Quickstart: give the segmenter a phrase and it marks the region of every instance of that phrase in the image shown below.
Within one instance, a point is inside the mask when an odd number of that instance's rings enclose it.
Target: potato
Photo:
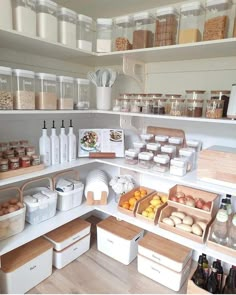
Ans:
[[[173,220],[175,225],[183,223],[181,222],[183,221],[179,218],[175,216],[170,216],[169,218]]]
[[[192,226],[193,222],[194,222],[192,217],[190,216],[185,216],[183,219],[183,224],[189,225]]]
[[[15,212],[17,209],[16,210],[15,206],[9,206],[8,211],[10,213]],[[17,208],[18,208],[18,207],[17,206]]]
[[[18,201],[20,201],[16,198],[13,198],[8,202],[13,205],[17,204]]]
[[[175,211],[176,212],[172,212],[171,215],[171,216],[175,216],[181,219],[182,219],[186,216],[185,215],[183,212]]]
[[[197,235],[200,236],[202,236],[203,232],[200,226],[199,225],[194,223],[192,226],[192,232]]]
[[[162,222],[171,226],[174,226],[175,224],[173,220],[169,218],[164,218],[162,221]]]
[[[24,207],[22,203],[21,202],[17,202],[17,204],[16,204],[19,208],[23,208]]]
[[[191,233],[192,231],[192,227],[190,225],[182,224],[178,224],[177,223],[176,228],[178,228],[187,232]]]
[[[8,202],[4,202],[3,204],[2,202],[2,207],[4,208],[8,208],[9,204]]]
[[[207,224],[205,222],[201,221],[197,221],[196,224],[199,225],[203,232],[204,231],[205,231]]]

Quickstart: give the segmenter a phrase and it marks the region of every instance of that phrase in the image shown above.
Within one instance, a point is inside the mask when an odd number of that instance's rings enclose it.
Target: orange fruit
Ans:
[[[128,202],[130,202],[128,203],[132,206],[133,204],[134,206],[137,201],[135,198],[136,197],[131,197]]]
[[[134,197],[140,197],[141,194],[140,191],[138,191],[138,190],[134,192]]]
[[[126,203],[123,203],[122,206],[124,209],[129,209],[130,207],[130,205]]]
[[[134,205],[131,205],[129,208],[130,211],[133,211],[134,209]]]
[[[141,196],[135,196],[135,198],[137,201],[141,199]]]
[[[147,191],[144,189],[140,189],[141,196],[142,195],[147,195]]]

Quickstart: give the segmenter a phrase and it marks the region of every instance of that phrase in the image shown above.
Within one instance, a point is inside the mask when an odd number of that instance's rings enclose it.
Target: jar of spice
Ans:
[[[30,167],[31,163],[30,158],[29,156],[24,156],[20,158],[20,165],[23,169],[24,168]]]
[[[161,146],[161,153],[164,154],[168,155],[171,158],[169,159],[174,159],[172,158],[176,157],[176,146],[170,145],[163,145],[165,146]]]
[[[21,157],[25,156],[25,148],[23,147],[24,148],[20,147],[18,149],[17,147],[14,151],[16,157]]]
[[[228,107],[230,96],[231,91],[229,90],[212,90],[211,93],[211,99],[223,100],[224,102],[223,111],[223,115],[221,116],[226,117],[227,117],[227,113]]]
[[[10,149],[14,149],[18,148],[19,142],[17,141],[13,141],[9,142],[9,145]]]
[[[169,115],[174,116],[184,116],[185,103],[184,105],[184,103],[185,101],[180,94],[166,94],[166,96],[169,100],[170,106],[170,111]]]
[[[138,151],[134,149],[129,149],[125,151],[125,162],[128,164],[133,165],[138,164]]]
[[[161,149],[161,145],[158,143],[147,143],[146,148],[147,152],[148,152],[152,153],[155,157],[159,152],[160,154]]]
[[[31,146],[27,147],[26,147],[25,151],[26,149],[26,154],[27,156],[31,156],[35,154],[35,147]]]
[[[223,114],[224,101],[222,100],[212,99],[214,100],[209,100],[207,101],[206,114],[206,118],[217,119],[222,118]]]
[[[159,154],[155,156],[153,160],[154,162],[153,170],[159,172],[163,173],[168,171],[169,170],[170,162],[170,157],[167,155],[163,154]]]
[[[138,13],[133,15],[134,24],[133,41],[133,49],[147,48],[155,46],[154,45],[154,19],[152,14],[148,12],[141,12],[143,13]]]
[[[138,165],[142,168],[146,169],[150,169],[153,165],[153,154],[148,152],[142,152],[138,154],[138,158],[139,160]]]
[[[21,140],[19,141],[20,147],[22,147],[26,148],[29,144],[28,140]]]
[[[7,67],[0,67],[0,109],[3,110],[9,110],[13,109],[13,105],[12,86],[12,69]]]
[[[159,97],[155,98],[153,102],[153,112],[154,114],[163,115],[166,113],[166,103],[167,99],[162,97],[162,94],[159,94]]]
[[[170,145],[172,145],[176,147],[176,155],[178,155],[180,147],[181,149],[183,145],[183,138],[181,137],[169,137],[168,141]]]
[[[124,17],[119,17],[115,18],[114,23],[115,24],[114,33],[115,37],[114,42],[114,51],[132,50],[133,36],[133,21],[131,16],[122,16]]]
[[[33,166],[40,165],[40,156],[35,154],[31,156],[31,165]]]
[[[9,167],[8,169],[8,160],[6,159],[0,159],[0,172],[4,172],[8,171]]]
[[[186,159],[180,158],[173,158],[175,159],[171,159],[170,164],[170,174],[178,176],[184,176],[187,172],[187,163]]]
[[[120,112],[121,110],[121,100],[123,99],[119,98],[116,98],[114,103],[113,108],[112,110],[116,112]]]
[[[19,162],[19,158],[17,157],[12,157],[14,158],[10,158],[9,161],[9,170],[15,170],[19,168],[20,166]]]
[[[146,143],[140,142],[133,142],[134,149],[139,153],[147,151],[146,150]]]
[[[156,135],[155,138],[155,142],[157,142],[161,144],[161,146],[163,146],[167,144],[168,142],[168,140],[169,136],[165,135]]]
[[[6,159],[14,158],[14,150],[12,149],[8,149],[10,150],[5,150],[3,153],[3,157]]]
[[[149,114],[151,114],[153,111],[153,101],[147,98],[145,99],[143,99],[142,102],[142,113]]]
[[[1,144],[0,142],[0,151],[3,152],[7,150],[8,148],[8,143],[6,143],[2,142]]]
[[[112,50],[112,34],[113,22],[111,18],[98,18],[97,21],[97,27],[96,25],[97,33],[97,42],[96,51],[99,52],[111,52]]]
[[[121,110],[119,111],[124,112],[129,112],[130,110],[130,99],[126,98],[122,98],[124,99],[121,99]]]

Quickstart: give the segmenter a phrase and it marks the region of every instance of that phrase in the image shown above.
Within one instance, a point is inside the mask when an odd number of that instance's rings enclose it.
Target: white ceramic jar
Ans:
[[[93,47],[93,19],[90,17],[80,14],[78,14],[77,25],[77,48],[79,48],[79,49],[91,52]]]
[[[76,47],[76,33],[77,13],[72,10],[68,9],[64,7],[60,7],[58,11],[58,20],[59,36],[58,41],[63,44],[72,47]]]
[[[12,1],[10,0],[1,0],[0,3],[0,28],[2,29],[11,30],[12,28]]]

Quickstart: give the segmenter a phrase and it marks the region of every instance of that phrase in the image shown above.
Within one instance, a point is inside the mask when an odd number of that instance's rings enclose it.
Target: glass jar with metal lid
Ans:
[[[142,100],[142,113],[149,114],[151,114],[153,111],[153,101],[147,96],[149,95],[144,95],[143,99]]]
[[[12,88],[12,69],[8,67],[0,67],[0,109],[3,110],[9,110],[13,109],[13,105]]]
[[[216,99],[225,101],[224,102],[223,111],[223,115],[222,115],[223,117],[227,117],[227,113],[229,101],[231,91],[229,90],[211,90],[211,99]]]
[[[117,98],[114,100],[113,109],[112,110],[116,112],[120,112],[121,110],[121,103],[122,99],[121,98]]]
[[[120,111],[123,112],[129,112],[130,110],[130,102],[132,95],[131,93],[123,93],[125,94],[120,94],[120,96],[121,100],[120,98],[121,107]]]
[[[114,19],[114,47],[113,45],[114,51],[132,50],[133,36],[133,20],[131,16],[121,16],[123,17],[118,17]]]
[[[205,92],[204,90],[186,90],[186,102],[187,100],[186,107],[186,115],[189,117],[202,117],[203,113],[204,96]]]
[[[134,113],[140,113],[142,109],[141,100],[140,96],[137,94],[133,94],[131,98],[130,105],[130,111]]]
[[[185,103],[184,105],[185,100],[183,99],[181,94],[166,94],[166,98],[168,98],[170,106],[170,110],[169,115],[174,116],[184,116]]]
[[[80,14],[78,14],[77,19],[77,48],[79,48],[79,49],[91,52],[93,48],[94,27],[92,18],[88,16]]]

